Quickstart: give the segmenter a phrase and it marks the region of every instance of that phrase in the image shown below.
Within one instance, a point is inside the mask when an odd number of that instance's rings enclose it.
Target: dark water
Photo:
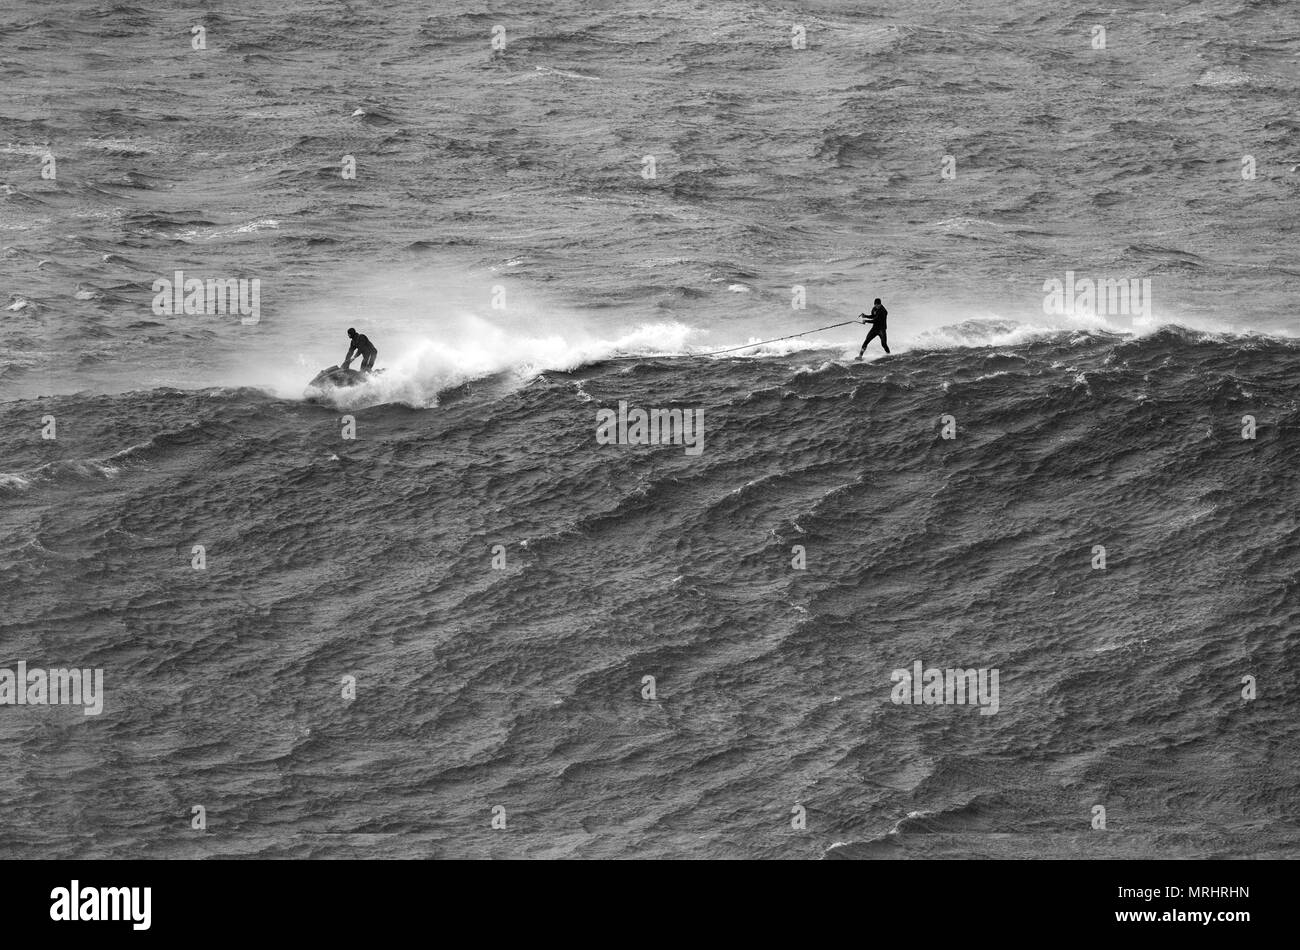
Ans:
[[[7,856],[1181,856],[1294,854],[1297,837],[1297,343],[1300,27],[1291,4],[1269,0],[1168,1],[1087,11],[1002,1],[775,6],[761,2],[344,4],[234,2],[196,11],[99,0],[51,0],[0,9],[0,664],[104,669],[105,711],[0,704],[0,847]],[[922,666],[1000,671],[1000,709],[891,703],[891,672]],[[620,405],[704,413],[704,448],[597,444],[596,413]],[[156,313],[154,282],[176,273],[260,283],[259,316]],[[1046,281],[1147,281],[1146,308],[1044,313]],[[353,324],[378,344],[382,377],[318,403],[303,399],[304,383],[342,357]],[[701,354],[851,320],[880,296],[889,306],[892,356],[853,363],[863,329],[845,326],[711,360]],[[194,805],[207,809],[207,834],[189,828]]]
[[[341,440],[338,411],[238,389],[57,397],[8,405],[2,423],[12,431],[21,416],[54,414],[68,437],[18,440],[4,496],[3,589],[16,591],[1,628],[9,654],[106,668],[106,713],[4,708],[10,853],[204,855],[816,856],[842,841],[835,853],[1244,855],[1294,850],[1296,719],[1294,693],[1300,533],[1293,517],[1300,441],[1300,349],[1292,342],[1167,331],[1139,340],[1079,333],[1001,349],[950,349],[855,366],[811,357],[704,361],[681,358],[602,362],[499,393],[490,379],[454,394],[436,411],[387,406],[356,412],[357,439]],[[703,407],[706,447],[595,445],[595,410],[618,404]],[[1000,669],[1000,711],[890,703],[892,669],[928,665]],[[191,804],[206,804],[213,833],[199,838],[184,825]],[[1108,833],[1088,830],[1094,804],[1107,808]],[[788,826],[795,802],[808,808],[807,832]],[[488,826],[496,804],[506,806],[508,835]],[[191,569],[191,545],[206,545],[208,569]],[[341,701],[342,676],[357,676],[357,700]],[[1241,699],[1241,676],[1257,678],[1259,699]],[[1244,414],[1258,418],[1257,439],[1240,438]],[[791,569],[793,545],[805,547],[807,569]],[[957,438],[942,438],[941,416],[956,418]],[[1107,548],[1106,570],[1090,567],[1097,544]],[[657,699],[641,698],[645,675],[655,677]]]

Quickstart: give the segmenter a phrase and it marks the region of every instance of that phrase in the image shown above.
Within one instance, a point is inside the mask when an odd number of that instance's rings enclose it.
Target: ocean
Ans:
[[[98,0],[54,0],[0,9],[0,747],[0,855],[23,858],[622,858],[1295,857],[1300,846],[1300,636],[1300,357],[1296,215],[1300,168],[1300,17],[1282,0],[1159,1],[1092,9],[1005,2],[420,3],[232,2],[187,10]],[[381,373],[352,388],[306,391],[317,371],[343,362],[351,326],[375,341]],[[99,711],[32,690],[32,669],[102,671]],[[856,359],[876,297],[888,308],[888,344]]]

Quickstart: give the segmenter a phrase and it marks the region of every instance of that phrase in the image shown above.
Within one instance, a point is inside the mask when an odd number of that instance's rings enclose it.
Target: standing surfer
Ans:
[[[878,337],[882,346],[887,354],[890,353],[886,336],[888,312],[881,302],[880,298],[876,298],[870,315],[859,314],[863,322],[872,324],[872,328],[863,343],[859,353],[855,359],[860,361],[867,346],[873,339]]]
[[[349,364],[355,358],[354,352],[362,358],[361,371],[368,372],[372,369],[377,355],[377,350],[365,334],[360,334],[353,328],[348,328],[347,333],[352,341],[342,366],[345,370],[350,368]]]

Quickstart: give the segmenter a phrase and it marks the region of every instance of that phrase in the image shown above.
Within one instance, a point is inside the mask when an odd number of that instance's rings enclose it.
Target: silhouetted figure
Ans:
[[[353,328],[348,328],[347,333],[351,339],[351,343],[345,359],[341,366],[345,369],[349,369],[349,363],[359,355],[362,359],[361,368],[362,372],[368,372],[373,368],[377,353],[377,349],[364,334],[360,334]]]
[[[860,360],[866,348],[871,341],[878,337],[882,346],[886,353],[891,353],[887,341],[887,320],[888,312],[881,302],[880,298],[876,298],[870,315],[860,313],[860,318],[866,323],[872,324],[872,328],[863,343],[859,353],[855,359]]]

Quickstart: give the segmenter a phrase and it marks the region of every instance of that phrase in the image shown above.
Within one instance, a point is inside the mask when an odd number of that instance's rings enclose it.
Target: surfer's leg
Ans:
[[[373,367],[377,354],[377,350],[375,350],[365,356],[363,359],[361,367],[363,371],[369,372]]]
[[[881,330],[879,334],[879,338],[882,346],[887,354],[890,353],[886,335],[887,331]]]

